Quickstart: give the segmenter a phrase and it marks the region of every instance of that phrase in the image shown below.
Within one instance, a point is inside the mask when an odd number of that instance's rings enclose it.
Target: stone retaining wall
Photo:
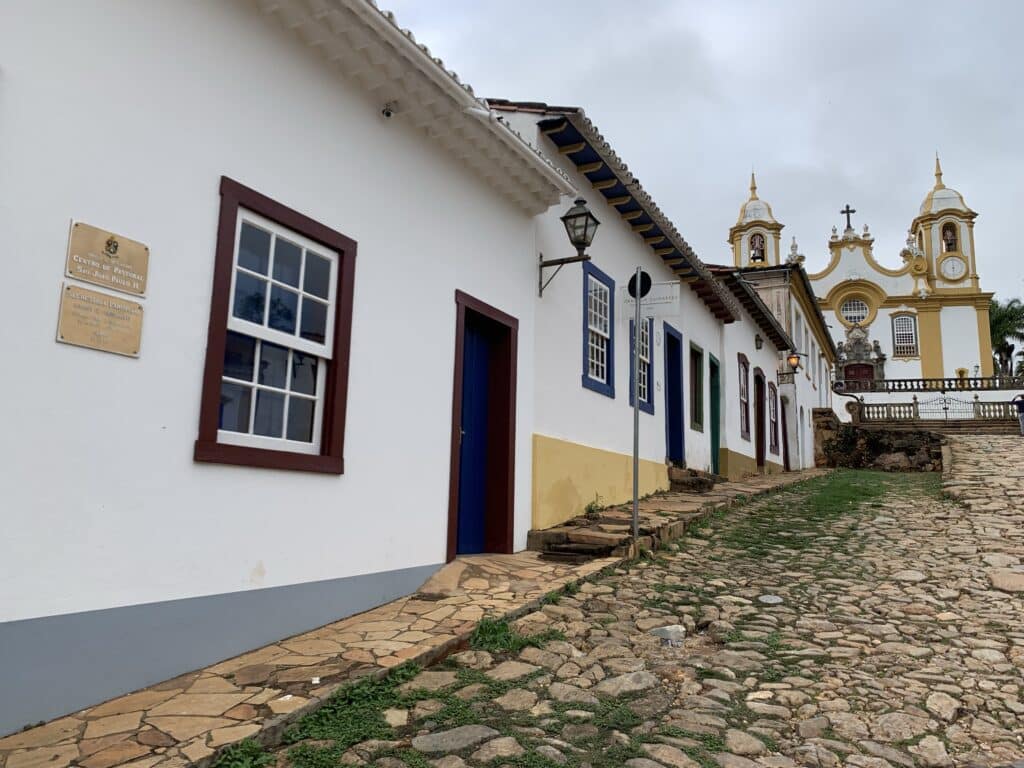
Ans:
[[[888,471],[941,471],[943,467],[942,447],[946,440],[940,433],[924,430],[869,428],[841,423],[832,409],[815,409],[813,413],[815,433],[815,462],[818,467],[870,468]]]

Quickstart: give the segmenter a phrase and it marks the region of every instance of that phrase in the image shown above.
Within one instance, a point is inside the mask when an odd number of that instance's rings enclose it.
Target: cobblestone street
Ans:
[[[321,711],[292,731],[277,760],[305,767],[341,763],[446,768],[468,765],[681,767],[892,766],[1004,765],[1024,758],[1024,571],[1024,510],[1021,503],[1020,440],[1011,438],[971,438],[955,444],[956,467],[945,484],[963,503],[942,498],[939,476],[842,472],[776,492],[715,517],[669,550],[550,597],[542,609],[514,621],[510,636],[501,624],[484,624],[475,636],[476,646],[413,678],[399,677],[352,694],[349,710]],[[378,711],[386,726],[371,727]]]

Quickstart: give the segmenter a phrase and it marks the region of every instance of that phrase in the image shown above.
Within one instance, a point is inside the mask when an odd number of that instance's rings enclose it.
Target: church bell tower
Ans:
[[[976,213],[968,207],[960,193],[944,184],[942,169],[937,155],[935,165],[935,185],[922,202],[918,215],[911,224],[910,233],[919,250],[925,257],[929,273],[937,289],[963,288],[967,287],[980,291],[975,256],[973,230]]]
[[[775,220],[770,205],[758,197],[755,175],[752,171],[750,183],[750,197],[741,206],[736,224],[730,228],[728,242],[732,247],[735,267],[771,267],[781,264],[780,249],[781,232],[783,225]]]

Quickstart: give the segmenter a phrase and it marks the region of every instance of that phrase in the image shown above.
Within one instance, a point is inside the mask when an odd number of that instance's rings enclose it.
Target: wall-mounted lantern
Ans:
[[[800,357],[807,355],[800,353],[795,350],[792,350],[787,357],[787,362],[794,373],[800,368]]]
[[[755,349],[760,350],[763,348],[763,344],[764,340],[760,334],[755,334],[755,338],[754,341],[755,345]]]
[[[577,257],[545,260],[542,253],[540,256],[538,280],[539,296],[543,297],[543,291],[564,265],[591,260],[584,252],[591,244],[595,235],[600,222],[587,207],[585,199],[581,197],[576,199],[574,204],[560,219],[564,226],[570,242],[577,251]],[[551,267],[558,267],[547,281],[543,280],[544,270]]]

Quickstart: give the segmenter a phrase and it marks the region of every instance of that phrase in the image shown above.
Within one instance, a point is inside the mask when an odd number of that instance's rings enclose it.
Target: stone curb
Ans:
[[[769,495],[775,491],[832,474],[833,470],[825,470],[812,477],[802,477],[765,489],[742,495],[726,501],[711,502],[701,507],[698,514],[686,521],[677,520],[665,523],[650,534],[640,537],[641,547],[645,538],[652,541],[648,548],[680,538],[692,527],[709,518],[713,513],[728,511],[753,499]],[[259,732],[250,738],[265,748],[275,748],[281,745],[285,730],[304,716],[319,709],[331,695],[355,681],[348,680],[337,684],[324,694],[316,697],[300,708],[265,721]],[[472,629],[461,633],[454,638],[415,657],[408,659],[406,663],[427,667],[438,662],[467,644],[478,623]],[[561,590],[570,585],[577,585],[599,578],[607,571],[637,560],[636,545],[629,546],[630,554],[605,559],[610,561],[594,572],[579,578],[569,578],[556,589]],[[516,608],[487,618],[510,621],[537,610],[544,604],[541,596]],[[198,768],[209,768],[227,749],[240,742],[233,742],[218,749],[210,755],[189,764]],[[362,676],[378,680],[384,678],[392,669],[380,667]]]

